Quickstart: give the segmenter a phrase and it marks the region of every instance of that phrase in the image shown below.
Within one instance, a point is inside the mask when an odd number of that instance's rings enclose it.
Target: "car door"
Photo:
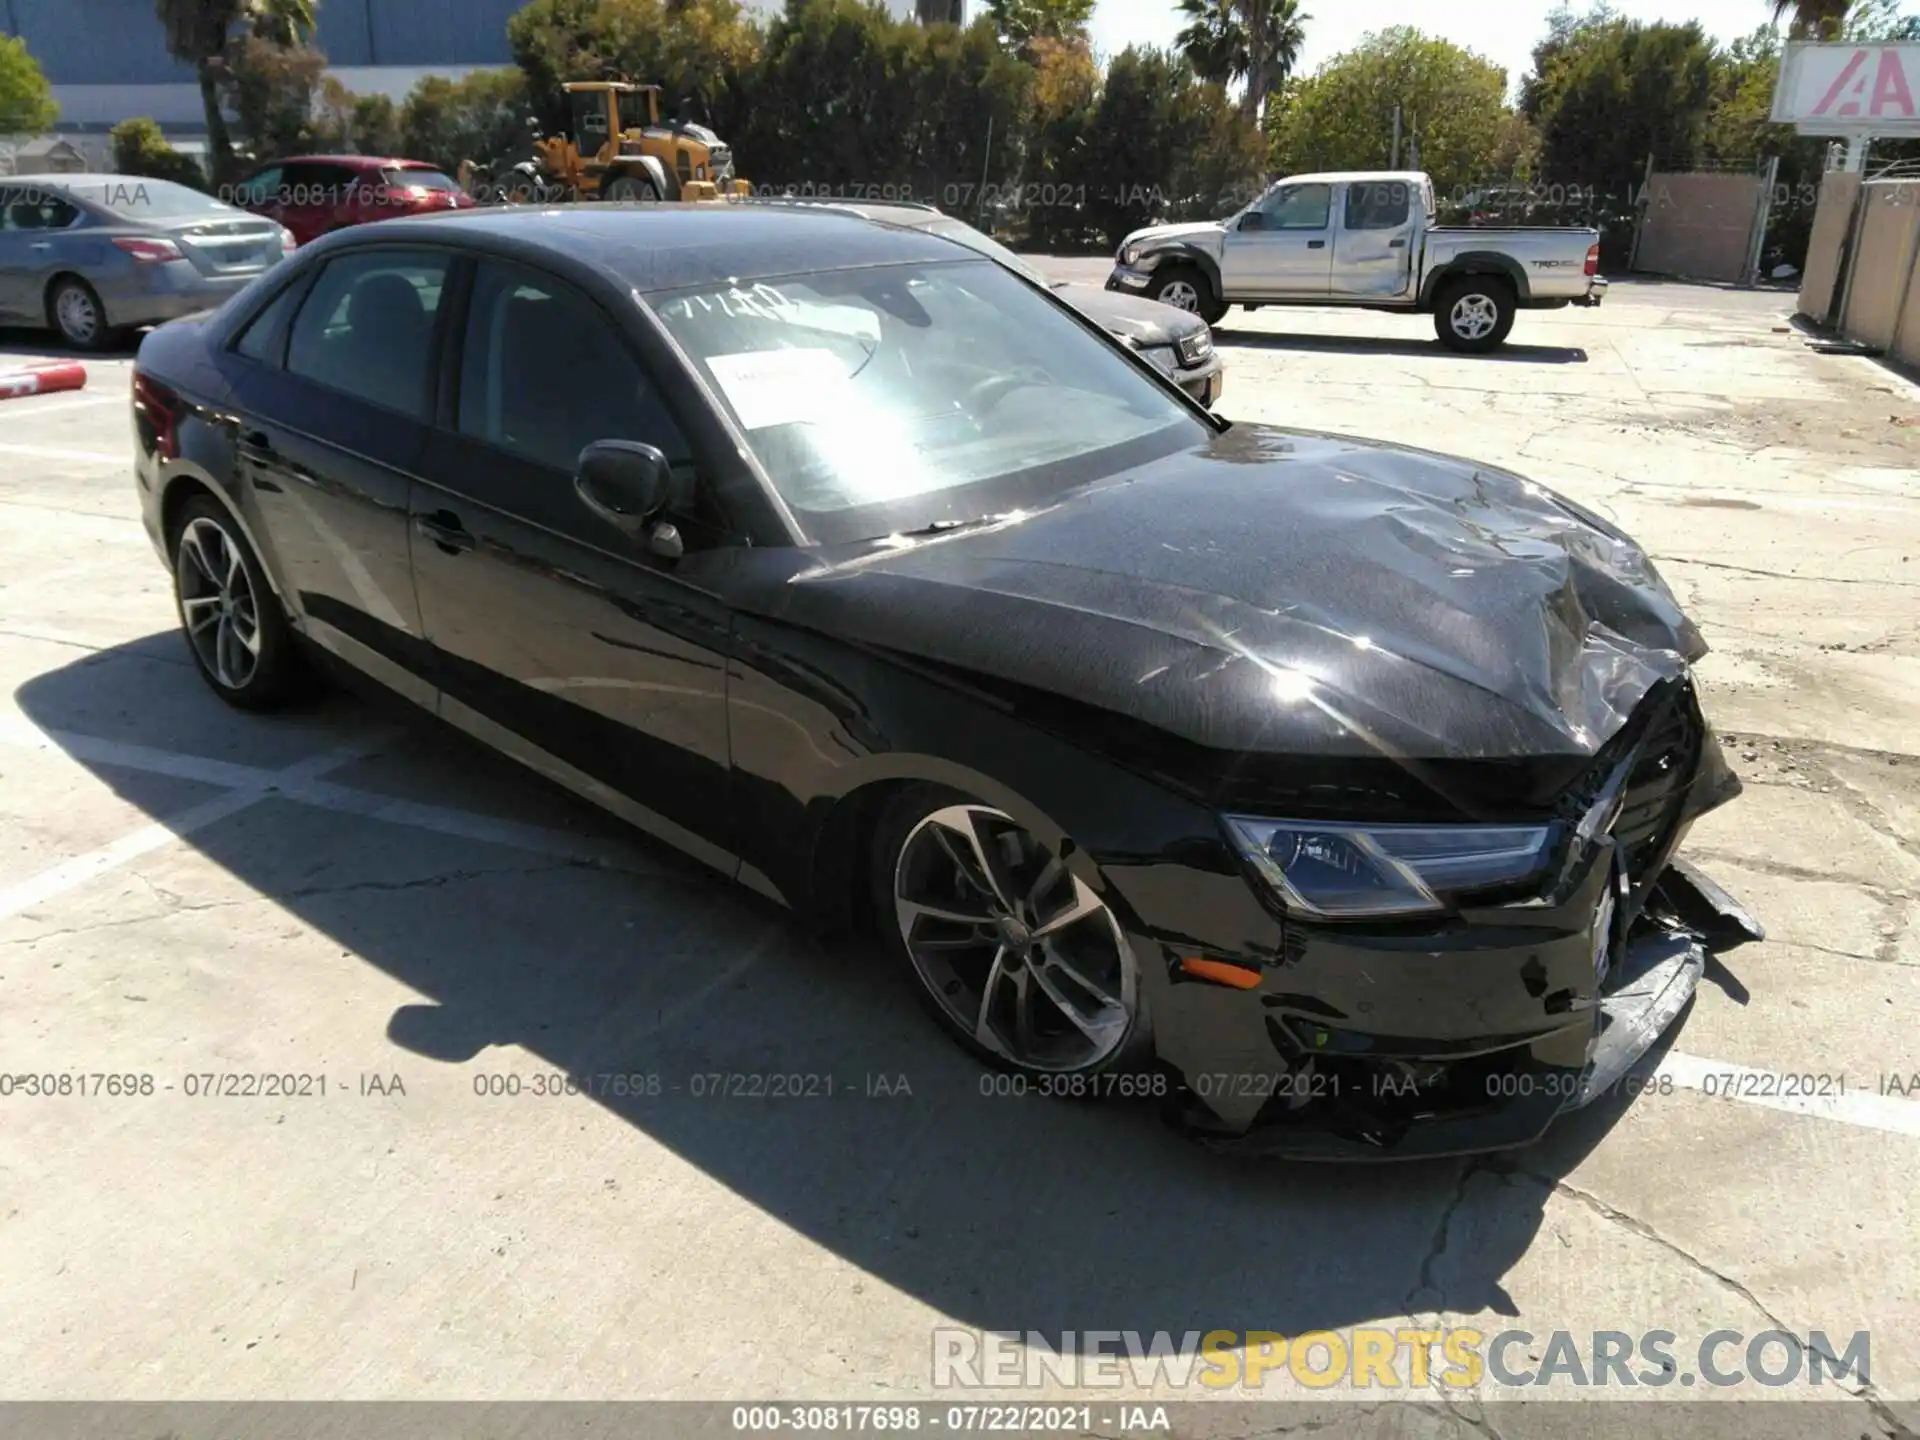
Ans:
[[[1405,181],[1368,181],[1347,183],[1334,257],[1333,292],[1342,296],[1386,298],[1406,297],[1412,286],[1415,192]]]
[[[278,577],[311,639],[420,704],[434,703],[409,557],[409,492],[428,434],[436,385],[435,360],[453,260],[450,251],[374,246],[342,252],[274,303],[242,333],[222,361],[235,400],[238,466]]]
[[[1223,242],[1222,272],[1226,293],[1233,297],[1310,298],[1330,295],[1333,260],[1331,232],[1335,185],[1321,182],[1279,184],[1233,223]]]
[[[415,580],[440,692],[441,716],[707,861],[732,874],[726,693],[729,615],[717,585],[740,550],[720,543],[725,531],[700,491],[685,433],[627,335],[592,298],[542,270],[485,259],[478,266],[459,344],[456,388],[442,399],[441,418],[413,494]],[[658,447],[673,465],[678,498],[670,508],[687,550],[679,559],[661,558],[587,508],[573,484],[578,453],[602,438],[640,441]]]
[[[304,245],[339,227],[347,211],[354,173],[346,167],[325,162],[297,161],[285,165],[282,184],[283,214],[278,217]]]

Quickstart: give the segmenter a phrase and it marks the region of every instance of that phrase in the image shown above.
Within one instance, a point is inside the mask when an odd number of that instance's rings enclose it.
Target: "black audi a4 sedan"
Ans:
[[[1601,518],[1514,474],[1405,447],[1221,421],[1044,288],[951,241],[853,216],[766,206],[588,206],[408,219],[352,229],[307,247],[210,316],[171,323],[144,340],[133,385],[144,524],[174,577],[184,635],[207,682],[234,706],[271,706],[313,661],[339,661],[777,902],[836,926],[870,923],[943,1028],[1032,1090],[1073,1095],[1157,1093],[1210,1144],[1326,1158],[1448,1153],[1525,1144],[1560,1114],[1618,1086],[1694,993],[1708,949],[1753,933],[1739,907],[1675,856],[1689,823],[1739,790],[1699,709],[1689,669],[1706,648],[1641,549]]]

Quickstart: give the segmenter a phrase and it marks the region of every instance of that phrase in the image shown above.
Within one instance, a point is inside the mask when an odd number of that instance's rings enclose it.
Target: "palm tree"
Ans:
[[[156,0],[156,11],[166,35],[167,50],[174,58],[194,67],[202,97],[210,163],[216,184],[229,180],[233,161],[231,138],[221,109],[220,86],[226,74],[226,53],[232,33],[243,24],[257,37],[285,46],[303,42],[315,29],[317,0]]]
[[[1304,40],[1304,25],[1311,17],[1301,11],[1300,0],[1179,0],[1179,9],[1188,21],[1176,41],[1200,78],[1218,83],[1246,82],[1244,102],[1249,113],[1258,120],[1270,95],[1282,86],[1292,72]]]
[[[1848,12],[1852,7],[1852,0],[1773,0],[1773,21],[1777,25],[1791,14],[1789,37],[1798,40],[1829,40],[1838,38]]]

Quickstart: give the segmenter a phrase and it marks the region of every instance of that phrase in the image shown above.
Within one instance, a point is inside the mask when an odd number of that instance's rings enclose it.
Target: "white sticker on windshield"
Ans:
[[[707,365],[745,429],[752,430],[818,420],[846,402],[847,359],[831,350],[818,348],[793,348],[710,356]]]

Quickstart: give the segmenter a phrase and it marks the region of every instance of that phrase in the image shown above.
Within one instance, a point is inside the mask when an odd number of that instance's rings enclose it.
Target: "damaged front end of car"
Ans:
[[[1447,826],[1292,824],[1282,839],[1289,865],[1349,884],[1371,856],[1412,881],[1445,871],[1472,882],[1432,915],[1306,915],[1315,902],[1276,876],[1283,904],[1276,949],[1253,964],[1244,945],[1232,961],[1162,943],[1155,974],[1165,974],[1175,1047],[1182,1032],[1207,1036],[1183,1072],[1175,1119],[1213,1148],[1307,1159],[1413,1158],[1511,1148],[1533,1141],[1560,1115],[1646,1083],[1636,1069],[1691,1001],[1711,955],[1765,935],[1740,904],[1676,854],[1694,820],[1741,791],[1684,675],[1658,684],[1558,802],[1552,820],[1525,826],[1450,827],[1482,838],[1480,856],[1522,857],[1507,875],[1455,842],[1452,854],[1436,861]],[[1342,836],[1362,837],[1352,852],[1341,849]],[[1241,966],[1242,986],[1219,965]],[[1247,854],[1245,826],[1234,842]]]

